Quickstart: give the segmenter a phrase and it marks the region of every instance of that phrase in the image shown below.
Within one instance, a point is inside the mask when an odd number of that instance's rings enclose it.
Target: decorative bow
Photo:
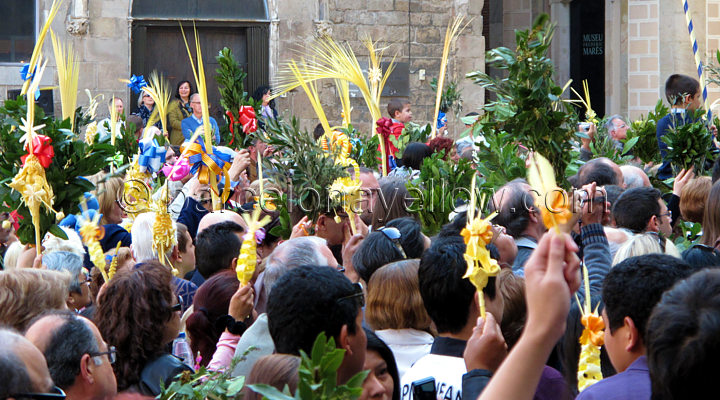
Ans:
[[[145,172],[152,173],[158,172],[162,167],[165,161],[166,153],[166,149],[158,144],[157,140],[148,138],[142,140],[139,142],[140,154],[138,159],[139,171],[145,173]]]
[[[162,171],[165,175],[170,181],[179,181],[189,174],[191,169],[187,158],[183,157],[183,158],[178,159],[174,165],[167,165],[163,166]]]
[[[392,132],[393,121],[389,118],[384,117],[379,119],[376,123],[376,132],[380,135],[383,142],[386,153],[386,160],[381,161],[389,168],[387,156],[394,155],[395,151],[393,150],[394,146],[390,141],[389,138],[393,131]]]
[[[216,147],[212,145],[211,154],[206,151],[204,140],[197,138],[195,142],[183,144],[183,152],[185,151],[184,147],[187,146],[188,161],[191,166],[191,174],[197,174],[201,184],[208,184],[210,181],[210,172],[219,175],[224,175],[226,183],[231,181],[228,172],[231,162],[231,155],[218,151]],[[222,198],[223,204],[229,196],[230,185],[226,184],[223,189]],[[217,192],[217,188],[210,188],[214,191]]]
[[[493,236],[492,227],[489,221],[497,214],[493,214],[484,219],[477,217],[470,221],[466,227],[460,232],[466,244],[466,251],[464,257],[468,265],[468,269],[463,278],[469,278],[478,291],[482,291],[487,284],[489,277],[495,276],[501,271],[496,261],[490,257],[489,251],[486,247]]]
[[[47,136],[37,134],[33,136],[32,143],[32,153],[37,159],[43,168],[47,169],[51,163],[54,156],[54,150],[51,145],[52,139]],[[31,154],[28,154],[21,157],[21,160],[24,166],[26,158]],[[27,142],[24,150],[29,151]]]
[[[580,338],[579,337],[579,342],[584,345],[591,343],[596,346],[602,346],[604,343],[604,322],[600,316],[592,314],[582,316],[581,322],[585,329],[584,329]]]
[[[437,120],[437,129],[439,129],[447,125],[447,118],[445,113],[443,112],[439,112]]]
[[[257,121],[255,111],[253,107],[249,106],[241,106],[238,112],[239,116],[239,121],[241,125],[242,123],[244,133],[248,134],[257,131]]]
[[[259,228],[255,233],[255,237],[257,245],[260,245],[265,238],[266,236],[266,232],[264,228]]]
[[[132,75],[127,86],[133,90],[133,92],[137,94],[141,92],[142,88],[146,87],[147,86],[147,82],[145,80],[143,75],[138,76],[134,75]]]
[[[21,78],[23,81],[27,81],[32,80],[37,70],[37,65],[34,69],[32,73],[29,73],[29,64],[23,64],[23,66],[20,71]],[[39,89],[35,91],[34,96],[35,100],[39,99],[40,94],[40,90]]]

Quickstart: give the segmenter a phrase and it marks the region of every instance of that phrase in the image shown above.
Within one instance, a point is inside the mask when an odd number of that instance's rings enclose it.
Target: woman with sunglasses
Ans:
[[[172,275],[167,267],[154,261],[138,264],[133,269],[119,271],[101,292],[95,317],[96,324],[107,342],[115,346],[117,350],[117,360],[113,367],[117,380],[118,392],[128,392],[154,396],[159,395],[161,382],[167,387],[178,374],[191,369],[179,359],[168,353],[169,345],[177,336],[180,328],[180,316],[181,304],[178,297],[174,294],[171,282]]]

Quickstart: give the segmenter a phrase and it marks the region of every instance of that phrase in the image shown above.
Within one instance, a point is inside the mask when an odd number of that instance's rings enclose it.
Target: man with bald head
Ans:
[[[23,394],[34,393],[53,394],[61,394],[61,389],[55,387],[42,353],[29,341],[15,331],[5,328],[0,328],[0,371],[2,371],[2,380],[0,384],[0,399],[9,399],[24,398]]]
[[[577,180],[574,185],[577,187],[581,187],[595,182],[597,186],[614,185],[625,187],[623,180],[623,173],[618,165],[608,158],[604,157],[593,159],[585,163],[579,170]]]
[[[105,343],[98,329],[90,320],[72,313],[57,312],[43,316],[32,323],[24,335],[44,354],[51,377],[57,386],[64,390],[69,400],[101,400],[112,399],[117,393],[117,385],[112,366],[115,356],[115,350]]]
[[[638,167],[630,165],[624,165],[620,167],[626,189],[630,189],[640,187],[650,187],[651,185],[650,181],[647,175],[643,170]]]
[[[237,213],[233,211],[227,210],[217,210],[209,213],[202,217],[198,225],[197,234],[200,234],[201,231],[210,226],[224,222],[229,221],[233,222],[241,226],[245,229],[247,229],[247,225],[244,219]]]

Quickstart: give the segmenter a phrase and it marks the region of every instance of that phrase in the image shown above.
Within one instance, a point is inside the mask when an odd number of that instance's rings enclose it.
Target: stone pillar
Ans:
[[[628,0],[610,0],[606,2],[605,15],[605,48],[606,52],[605,61],[605,79],[606,115],[619,114],[627,116],[628,112],[628,29],[627,23],[628,11]]]
[[[645,114],[654,107],[661,93],[660,86],[660,61],[659,46],[660,38],[658,10],[659,6],[659,0],[628,0],[628,83],[627,87],[628,95],[628,114],[631,119],[637,119],[641,114]]]
[[[569,4],[571,0],[550,0],[550,12],[551,20],[557,24],[550,50],[550,56],[555,66],[556,73],[555,80],[559,86],[563,86],[570,78],[570,6]],[[570,97],[567,91],[564,95]]]

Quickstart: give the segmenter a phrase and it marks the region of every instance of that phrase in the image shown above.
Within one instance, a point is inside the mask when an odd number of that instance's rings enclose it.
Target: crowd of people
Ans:
[[[308,354],[322,331],[345,353],[337,369],[337,384],[345,384],[360,371],[370,371],[362,384],[361,399],[639,399],[670,399],[708,397],[712,390],[716,336],[720,331],[720,270],[720,170],[716,161],[711,176],[700,176],[693,169],[677,171],[667,161],[655,173],[674,179],[671,192],[664,194],[650,184],[648,165],[619,165],[607,158],[593,158],[590,136],[577,144],[585,161],[574,176],[563,177],[586,196],[568,233],[549,229],[524,178],[505,182],[488,202],[487,214],[494,213],[489,253],[502,269],[480,293],[466,277],[467,204],[459,204],[439,233],[427,237],[416,212],[409,211],[408,181],[418,179],[423,160],[440,151],[453,163],[462,158],[482,163],[475,155],[484,138],[471,136],[456,140],[442,134],[428,143],[408,143],[388,176],[367,168],[356,169],[364,196],[357,216],[330,209],[314,218],[295,214],[289,240],[272,233],[283,221],[278,211],[262,210],[271,222],[249,239],[256,242],[257,267],[249,284],[242,286],[235,271],[250,228],[244,215],[257,208],[258,169],[258,159],[265,158],[271,168],[274,148],[256,138],[249,147],[236,149],[228,175],[233,194],[221,210],[213,210],[213,189],[191,174],[169,184],[174,243],[163,255],[153,243],[155,210],[129,215],[123,177],[105,173],[89,178],[98,184],[88,203],[95,201],[105,234],[99,243],[116,270],[110,279],[93,264],[74,224],[60,224],[68,239],[46,234],[41,255],[17,239],[17,217],[5,212],[0,237],[4,257],[0,280],[0,389],[1,399],[133,399],[158,396],[171,382],[202,367],[246,377],[246,384],[266,383],[293,393],[298,386],[301,351]],[[168,137],[166,165],[181,162],[181,145],[202,125],[203,109],[190,81],[179,81],[168,112],[169,130],[157,129]],[[584,317],[578,305],[588,299],[604,323],[604,342],[599,362],[604,379],[578,392],[578,366]],[[699,107],[700,86],[695,79],[673,74],[665,84],[673,115]],[[140,133],[153,118],[153,97],[142,91],[135,112],[120,124],[132,122]],[[413,117],[408,101],[392,101],[387,107],[395,138]],[[679,249],[672,240],[684,222],[702,223],[699,243]],[[613,115],[605,127],[620,152],[628,127],[622,116]],[[267,87],[260,87],[254,96],[261,106],[261,118],[278,118]],[[684,117],[658,123],[658,142],[670,125],[690,122]],[[217,121],[210,119],[216,144],[221,141]],[[243,394],[250,399],[263,397],[246,387]],[[118,113],[124,112],[122,100],[112,99]],[[265,178],[265,188],[280,186]]]

